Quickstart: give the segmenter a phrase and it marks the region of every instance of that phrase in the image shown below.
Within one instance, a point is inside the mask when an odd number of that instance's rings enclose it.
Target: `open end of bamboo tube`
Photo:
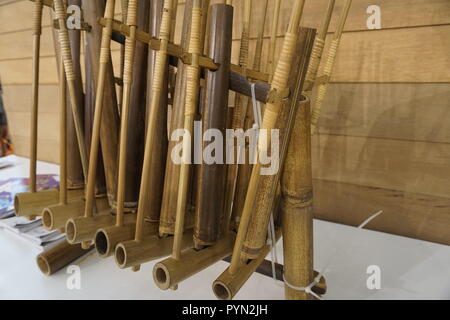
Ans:
[[[122,268],[124,268],[124,266],[126,259],[126,251],[122,245],[121,247],[120,243],[116,248],[115,255],[116,263]]]
[[[50,266],[48,262],[44,257],[40,256],[37,257],[37,262],[38,266],[42,273],[43,273],[46,275],[50,275]]]
[[[75,240],[76,236],[76,230],[74,221],[71,219],[67,221],[65,229],[66,233],[66,238],[69,243],[73,242]]]
[[[43,210],[42,217],[42,223],[44,227],[48,229],[52,229],[53,227],[53,222],[52,215],[51,211],[47,208]]]
[[[166,267],[164,265],[158,264],[160,265],[156,265],[153,271],[153,274],[155,282],[158,287],[163,290],[168,290],[170,287],[170,274]]]
[[[110,250],[108,239],[106,234],[103,230],[99,230],[96,235],[95,238],[95,245],[96,249],[100,256],[103,256],[107,254]]]
[[[219,281],[215,281],[213,284],[213,291],[216,297],[221,300],[230,300],[232,299],[232,295],[230,291],[227,286],[223,283]]]

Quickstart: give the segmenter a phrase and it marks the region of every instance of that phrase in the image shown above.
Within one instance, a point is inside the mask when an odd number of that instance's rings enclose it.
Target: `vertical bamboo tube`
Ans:
[[[66,88],[66,81],[64,69],[64,65],[61,58],[60,60],[59,73],[60,88],[59,92],[60,104],[60,179],[59,202],[60,205],[67,205],[67,117]]]
[[[66,240],[62,240],[62,241],[49,249],[38,255],[36,259],[37,264],[42,273],[49,276],[53,274],[75,260],[88,253],[92,248],[87,249],[83,249],[79,244],[75,245],[70,245]]]
[[[127,17],[128,1],[129,0],[121,0],[121,12],[122,24],[126,24]],[[120,77],[123,81],[124,71],[124,62],[125,46],[123,43],[120,48]],[[123,82],[122,85],[118,87],[118,92],[119,110],[120,110],[122,106],[123,96]]]
[[[87,177],[87,166],[88,162],[84,134],[84,130],[82,126],[82,118],[79,97],[77,97],[76,88],[76,75],[74,71],[74,67],[71,52],[67,28],[66,25],[66,14],[62,0],[55,0],[54,3],[56,16],[59,22],[59,40],[61,48],[61,55],[64,62],[64,66],[72,109],[79,148],[83,170],[84,177]]]
[[[216,63],[220,65],[219,69],[214,71],[206,71],[206,86],[205,103],[202,116],[202,130],[217,129],[224,137],[227,123],[226,119],[228,106],[229,72],[231,57],[233,10],[232,6],[220,5],[212,5],[210,12],[210,23],[208,56]],[[195,225],[194,232],[194,244],[198,248],[215,244],[224,233],[228,233],[228,228],[222,227],[229,218],[225,216],[224,207],[220,205],[224,203],[224,190],[226,183],[226,167],[222,164],[208,164],[204,162],[200,166],[197,184]],[[202,143],[205,148],[207,143]]]
[[[237,166],[237,176],[233,193],[234,193],[231,215],[231,220],[228,220],[228,223],[232,223],[233,228],[237,228],[238,223],[245,199],[245,193],[248,187],[252,166],[249,160],[251,159],[246,159],[245,163]],[[263,44],[264,31],[266,22],[268,5],[268,0],[264,0],[263,5],[264,19],[258,26],[258,33],[253,64],[253,70],[257,71],[261,71],[261,63]],[[246,130],[253,126],[253,116],[252,101],[249,99],[243,124],[243,129]],[[247,157],[249,147],[248,149],[247,144],[244,153]]]
[[[32,194],[36,192],[36,175],[37,153],[38,118],[39,83],[40,53],[40,42],[42,30],[42,20],[43,0],[36,0],[34,4],[33,17],[33,64],[32,87],[31,85],[32,93],[32,105],[31,122],[30,129],[31,127],[30,150],[30,165],[29,190]]]
[[[313,49],[311,56],[307,74],[306,76],[303,94],[309,98],[311,97],[313,88],[315,83],[320,64],[325,43],[326,36],[328,31],[334,8],[335,4],[335,0],[329,0],[328,6],[326,12],[324,19],[316,37]]]
[[[173,251],[172,255],[174,259],[180,259],[182,238],[184,228],[184,223],[186,210],[186,203],[189,181],[189,175],[191,159],[191,139],[187,138],[193,136],[194,118],[197,107],[200,83],[199,85],[200,77],[199,57],[202,52],[200,42],[201,38],[201,14],[202,16],[201,0],[194,0],[192,11],[192,22],[189,47],[188,52],[192,55],[191,64],[187,66],[187,75],[186,98],[185,110],[184,131],[189,137],[183,137],[182,161],[180,171],[180,179],[178,189],[178,193],[174,241]]]
[[[294,55],[295,47],[297,40],[297,32],[304,5],[304,0],[295,0],[294,6],[278,64],[274,76],[272,84],[272,89],[281,92],[286,88],[291,65]],[[242,216],[240,223],[229,271],[232,275],[236,273],[240,265],[240,254],[251,217],[254,203],[256,196],[260,175],[261,165],[259,159],[253,168]],[[281,105],[280,102],[266,104],[262,125],[261,129],[270,131],[275,127]],[[258,145],[258,150],[266,155],[270,144],[270,136],[268,133],[266,141],[259,140]]]
[[[252,0],[245,0],[244,2],[243,21],[240,50],[239,55],[239,65],[243,70],[244,74],[248,64],[249,40],[250,19],[252,8]],[[229,121],[231,121],[231,129],[239,129],[243,127],[244,118],[246,114],[246,110],[248,98],[236,93],[234,107],[229,109]],[[225,192],[225,202],[224,206],[227,217],[231,214],[233,199],[235,192],[238,169],[238,166],[237,162],[228,166],[227,181]],[[235,151],[233,148],[232,153],[235,159]],[[237,154],[236,159],[237,161]]]
[[[286,281],[293,286],[302,287],[306,287],[314,280],[313,261],[313,211],[312,202],[313,198],[312,183],[311,153],[310,116],[310,112],[309,101],[305,101],[298,110],[292,138],[289,145],[287,157],[282,179],[282,191],[283,195],[281,208],[284,258],[284,272]],[[307,299],[311,297],[304,291],[298,291],[293,289],[286,285],[285,290],[286,299],[291,300]]]
[[[273,76],[275,69],[275,62],[276,40],[277,36],[279,21],[280,10],[281,4],[281,0],[275,0],[274,3],[274,8],[272,20],[271,29],[269,49],[268,60],[266,68],[266,73],[267,73],[272,76]]]
[[[274,212],[274,206],[277,196],[277,188],[279,185],[279,181],[288,147],[297,108],[308,67],[315,34],[311,29],[305,29],[301,28],[298,34],[298,38],[294,57],[291,65],[295,66],[296,72],[292,72],[287,82],[287,87],[291,90],[291,95],[287,100],[283,102],[275,127],[279,129],[280,148],[279,157],[279,168],[277,173],[273,175],[266,175],[260,177],[253,209],[254,213],[251,218],[242,251],[242,258],[243,260],[256,258],[266,243],[266,237],[271,214]]]
[[[86,22],[90,24],[92,28],[90,32],[84,34],[87,42],[86,51],[92,66],[92,76],[94,80],[96,95],[102,95],[103,104],[100,131],[100,135],[101,149],[106,180],[106,185],[110,204],[114,204],[117,191],[117,169],[118,149],[119,117],[112,62],[110,56],[106,64],[105,79],[103,91],[99,90],[98,86],[100,70],[100,57],[103,27],[97,23],[97,18],[105,13],[105,5],[104,1],[98,1],[82,0],[84,18]]]
[[[315,132],[321,112],[323,103],[325,99],[328,88],[329,81],[330,81],[341,39],[347,18],[352,4],[352,0],[347,0],[344,7],[339,19],[338,24],[329,48],[327,60],[324,67],[324,73],[325,81],[319,85],[314,105],[313,106],[311,121],[311,135]]]

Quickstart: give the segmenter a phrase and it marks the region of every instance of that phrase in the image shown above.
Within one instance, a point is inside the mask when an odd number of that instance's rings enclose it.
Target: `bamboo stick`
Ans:
[[[67,120],[66,85],[66,81],[64,69],[64,65],[62,59],[60,59],[59,73],[60,89],[59,93],[60,95],[60,180],[59,205],[67,205]]]
[[[310,62],[304,85],[303,94],[309,98],[311,98],[312,92],[316,79],[322,57],[323,51],[324,49],[326,36],[328,31],[332,16],[335,4],[335,0],[329,0],[328,6],[326,12],[324,19],[316,37],[313,49],[310,60]]]
[[[288,153],[282,179],[282,191],[283,195],[281,208],[283,239],[284,263],[284,273],[286,282],[297,287],[307,287],[314,281],[313,258],[313,208],[312,203],[313,199],[311,155],[310,112],[309,100],[299,108],[297,115],[292,137],[290,141]],[[285,284],[285,294],[287,300],[304,300],[312,298],[306,291],[298,291]]]
[[[313,135],[316,129],[328,88],[329,81],[330,81],[336,58],[338,49],[340,44],[343,32],[348,15],[352,4],[352,0],[347,0],[340,16],[337,28],[335,32],[329,48],[327,60],[324,67],[324,73],[323,77],[325,78],[324,83],[319,84],[315,102],[313,106],[311,122],[311,134]]]
[[[189,48],[188,52],[192,54],[192,64],[187,67],[187,75],[186,98],[184,127],[185,133],[192,137],[195,112],[197,107],[199,90],[200,70],[198,60],[201,50],[200,40],[201,38],[201,17],[202,13],[201,0],[194,0],[192,11],[192,22]],[[174,259],[180,259],[182,238],[184,229],[185,211],[186,207],[187,191],[189,183],[189,172],[191,160],[191,139],[183,138],[182,162],[180,172],[180,180],[178,188],[178,193],[176,217],[173,252],[172,255]]]
[[[128,4],[128,0],[121,0],[121,13],[122,23],[126,25],[127,14]],[[124,73],[124,61],[125,47],[123,44],[120,49],[120,77],[123,81]],[[123,85],[118,87],[118,94],[119,108],[121,109],[122,104],[123,100]]]
[[[271,88],[281,93],[286,87],[292,60],[294,56],[294,51],[297,38],[297,32],[305,1],[303,0],[295,0],[294,6],[290,21],[283,45],[279,61],[274,76]],[[257,188],[260,177],[261,165],[259,159],[253,168],[242,216],[240,223],[229,271],[231,274],[235,274],[240,264],[240,254],[245,238],[252,213],[253,204],[256,196]],[[269,131],[274,128],[276,123],[281,104],[280,102],[277,103],[267,103],[265,110],[261,129]],[[267,141],[258,141],[258,150],[266,155],[270,141],[270,135],[267,135]]]
[[[240,50],[239,55],[239,65],[245,74],[248,64],[249,40],[250,19],[252,8],[252,0],[245,0],[244,4],[243,21]],[[231,123],[231,129],[238,129],[243,127],[243,123],[246,112],[243,105],[247,106],[247,98],[236,93],[234,107],[229,109],[229,116]],[[225,212],[228,217],[231,213],[234,194],[235,192],[238,168],[237,160],[236,163],[230,165],[227,174],[227,183],[225,193]],[[233,148],[232,153],[234,160],[235,152]]]
[[[40,53],[40,42],[42,30],[42,20],[43,0],[38,0],[34,2],[33,19],[33,60],[32,91],[32,105],[31,122],[30,129],[31,127],[30,150],[30,167],[29,190],[32,194],[36,192],[36,175],[37,153],[38,118],[39,83]]]
[[[281,0],[275,0],[274,3],[274,8],[272,20],[271,29],[269,48],[268,61],[267,60],[266,72],[270,75],[270,79],[272,77],[275,71],[275,66],[276,68],[275,61],[276,41],[279,24],[280,9],[281,5]]]
[[[64,66],[72,109],[76,132],[80,153],[84,176],[86,179],[87,175],[87,166],[88,162],[87,157],[87,152],[85,143],[84,132],[82,125],[81,116],[80,102],[77,97],[76,92],[76,77],[74,71],[73,63],[66,24],[66,14],[62,0],[54,0],[54,3],[56,16],[59,22],[59,40],[61,48],[61,55],[64,62]]]

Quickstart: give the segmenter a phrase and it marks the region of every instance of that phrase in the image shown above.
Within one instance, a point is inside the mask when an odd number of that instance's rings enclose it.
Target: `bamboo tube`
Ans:
[[[202,13],[201,0],[194,0],[192,11],[192,22],[189,47],[188,52],[192,54],[192,64],[187,66],[187,76],[186,97],[184,130],[191,138],[193,135],[194,119],[198,101],[199,90],[200,70],[198,60],[202,52],[200,43],[201,35],[201,15]],[[184,224],[186,208],[187,191],[189,183],[189,174],[191,159],[191,139],[183,138],[182,161],[180,171],[180,177],[178,189],[178,193],[176,217],[173,252],[172,255],[174,259],[180,259],[182,238],[184,228]]]
[[[32,105],[31,122],[30,129],[31,127],[30,150],[30,167],[29,190],[32,194],[36,192],[36,176],[37,154],[38,117],[39,84],[40,53],[40,44],[42,29],[42,20],[43,0],[38,0],[34,2],[33,19],[33,61],[32,92]]]
[[[202,116],[202,126],[203,130],[215,129],[220,131],[223,137],[225,136],[228,101],[228,75],[231,56],[233,13],[233,7],[221,4],[211,6],[210,12],[209,51],[209,57],[221,66],[217,71],[206,71],[205,103]],[[222,227],[229,218],[225,216],[224,207],[219,205],[224,202],[224,195],[222,191],[226,184],[226,166],[219,164],[208,164],[203,162],[199,167],[199,174],[197,182],[196,207],[196,212],[194,234],[194,242],[196,248],[215,244],[221,238],[222,234],[228,234],[228,228]],[[203,143],[204,148],[208,143]],[[192,126],[188,129],[192,132]]]
[[[137,241],[133,240],[120,243],[116,246],[115,253],[115,260],[117,265],[122,269],[133,267],[133,268],[147,262],[170,255],[172,250],[174,237],[166,237],[160,238],[156,236],[150,236],[141,241]],[[192,240],[193,232],[191,228],[184,233],[181,245],[183,249],[191,248],[193,244]]]
[[[127,12],[127,23],[130,28],[130,36],[126,38],[125,47],[124,70],[124,74],[123,81],[124,85],[123,90],[123,100],[122,104],[120,133],[118,182],[117,195],[117,204],[116,225],[119,227],[123,225],[124,218],[124,214],[126,167],[128,128],[129,111],[131,88],[133,76],[133,63],[135,52],[136,33],[137,23],[137,0],[129,0]]]
[[[174,233],[178,190],[179,176],[179,165],[175,165],[171,157],[172,151],[176,144],[174,141],[169,141],[167,156],[163,194],[160,217],[160,226],[159,231],[160,235],[168,235]],[[186,67],[180,59],[178,62],[176,82],[170,127],[172,131],[183,128],[184,116],[184,108],[186,88]],[[192,11],[193,0],[187,0],[185,4],[185,8],[182,33],[181,46],[182,50],[187,50],[189,45],[190,24]]]
[[[54,3],[56,16],[59,22],[59,40],[61,48],[61,55],[64,62],[64,66],[72,109],[79,148],[83,170],[84,177],[87,177],[87,165],[88,161],[83,128],[81,118],[82,120],[79,97],[77,99],[76,86],[76,75],[74,71],[74,68],[69,41],[68,33],[66,25],[66,14],[62,0],[54,0]]]
[[[272,84],[272,89],[281,92],[286,88],[292,62],[294,55],[295,45],[297,41],[297,32],[304,5],[304,0],[295,0],[294,7],[279,60],[274,76]],[[229,271],[232,275],[236,273],[240,264],[240,254],[247,231],[250,220],[259,182],[261,165],[259,159],[253,168],[242,216],[240,223]],[[277,120],[281,105],[280,102],[266,104],[262,125],[261,129],[269,131],[274,128]],[[258,151],[266,154],[270,143],[270,135],[267,135],[267,141],[258,141]]]
[[[272,77],[275,71],[275,58],[276,44],[277,34],[279,26],[279,19],[281,3],[281,0],[275,0],[274,3],[274,8],[272,20],[271,29],[269,48],[268,60],[266,68],[266,73],[268,73]]]
[[[231,194],[233,197],[231,212],[231,219],[227,219],[228,223],[233,223],[233,227],[237,229],[237,220],[239,220],[245,200],[245,192],[247,189],[252,167],[249,162],[245,160],[245,164],[240,165],[236,165],[236,180],[233,192]],[[264,19],[258,26],[258,33],[253,64],[253,70],[257,71],[261,71],[261,61],[263,45],[263,39],[268,7],[268,0],[264,0],[263,5]],[[246,130],[252,127],[254,119],[252,118],[253,111],[251,106],[252,102],[249,98],[246,110],[245,118],[243,122],[243,129]],[[248,146],[245,147],[245,155],[248,155]],[[226,226],[226,230],[228,230],[230,226]]]
[[[335,62],[338,50],[341,40],[346,21],[352,4],[352,0],[347,0],[340,16],[337,28],[335,32],[329,48],[327,60],[324,67],[324,73],[323,77],[325,78],[324,83],[319,84],[315,102],[313,106],[311,121],[311,135],[315,132],[321,112],[323,103],[325,99]]]
[[[92,217],[86,217],[82,216],[68,219],[66,223],[65,228],[67,241],[71,244],[74,244],[82,242],[86,243],[93,240],[98,229],[99,229],[113,225],[115,221],[114,216],[109,213],[109,210],[106,210]]]
[[[59,204],[62,205],[67,205],[67,107],[66,98],[67,100],[66,91],[66,81],[64,69],[64,65],[62,59],[60,59],[59,73],[60,89],[60,122],[60,181]]]
[[[48,276],[53,274],[75,260],[88,253],[92,248],[88,249],[83,249],[79,244],[75,245],[70,245],[66,240],[62,240],[59,244],[57,244],[49,249],[38,255],[36,259],[37,264],[42,273]]]
[[[168,258],[156,264],[153,269],[153,277],[156,284],[160,289],[165,290],[176,286],[181,282],[198,273],[231,254],[234,245],[235,235],[230,233],[229,235],[217,242],[217,244],[199,251],[194,249],[190,249],[183,252],[179,259]]]
[[[128,4],[128,0],[121,0],[121,13],[122,23],[126,25],[127,14]],[[125,47],[123,44],[120,49],[120,77],[123,81],[124,71],[124,63]],[[121,109],[123,98],[123,85],[120,85],[118,89],[118,95],[119,105],[120,109]]]
[[[98,155],[100,144],[100,131],[103,107],[104,107],[103,94],[96,94],[95,105],[94,118],[91,142],[91,146],[89,162],[89,170],[86,191],[86,203],[84,211],[85,218],[93,216],[93,212],[95,199],[95,189],[97,173]],[[110,62],[110,48],[112,28],[112,21],[114,17],[115,0],[109,0],[106,2],[105,17],[107,25],[102,32],[101,47],[99,67],[99,72],[97,84],[97,93],[103,93],[105,84],[105,80],[108,63]]]
[[[299,287],[307,287],[314,281],[313,260],[313,208],[312,204],[313,198],[311,156],[310,111],[309,102],[306,102],[298,111],[292,137],[290,141],[286,162],[282,178],[282,191],[283,195],[281,207],[283,239],[284,263],[284,271],[285,279],[289,284]],[[304,300],[312,298],[309,294],[304,291],[297,291],[285,284],[285,294],[287,300]]]
[[[113,68],[111,58],[108,58],[108,63],[106,64],[105,79],[103,91],[95,88],[97,94],[103,95],[103,105],[100,129],[100,138],[103,163],[105,173],[108,198],[110,204],[114,204],[117,191],[117,173],[119,117],[114,79]],[[105,5],[104,1],[98,1],[82,0],[84,20],[91,25],[91,32],[85,33],[86,43],[86,53],[90,61],[94,85],[97,86],[99,79],[100,59],[102,32],[102,28],[97,21],[97,17],[104,14],[105,10]]]
[[[242,68],[244,75],[248,65],[249,39],[250,19],[252,8],[252,0],[245,0],[244,4],[243,21],[240,50],[239,55],[239,66]],[[236,94],[235,98],[234,107],[229,109],[229,121],[231,121],[231,129],[238,129],[243,127],[244,118],[246,114],[244,106],[247,107],[247,98],[242,96],[243,95]],[[238,169],[238,165],[236,160],[236,163],[229,165],[227,175],[227,182],[225,192],[225,212],[227,217],[231,214],[233,199],[235,192]],[[232,149],[233,159],[235,158],[235,151]],[[237,160],[237,154],[235,159]]]
[[[266,175],[260,177],[253,209],[254,213],[251,218],[242,250],[241,258],[245,261],[247,259],[253,259],[258,255],[259,251],[266,243],[266,237],[271,214],[274,212],[274,205],[276,201],[277,190],[287,151],[298,106],[305,77],[310,59],[311,50],[313,46],[314,36],[315,32],[309,29],[300,29],[297,42],[295,49],[296,54],[292,61],[292,66],[295,66],[296,72],[292,73],[288,80],[287,85],[291,92],[290,97],[283,102],[276,124],[276,128],[279,128],[280,149],[279,156],[279,167],[277,173],[272,175]]]
[[[310,62],[304,85],[303,94],[309,98],[311,98],[312,92],[316,79],[322,57],[323,51],[324,49],[326,36],[328,31],[334,8],[335,4],[335,0],[329,0],[328,6],[326,12],[325,17],[320,28],[316,37],[310,60]]]
[[[59,190],[55,189],[45,190],[34,193],[29,192],[17,194],[14,199],[14,205],[16,216],[31,216],[40,215],[45,208],[58,203],[59,199]],[[68,190],[68,198],[69,202],[75,199],[79,199],[83,197],[84,189],[76,189],[74,190]]]
[[[45,228],[49,230],[61,229],[65,227],[67,221],[71,218],[79,217],[83,216],[84,211],[85,207],[85,202],[83,198],[79,198],[68,201],[65,205],[56,205],[47,207],[43,209],[42,216],[42,223]],[[98,210],[103,211],[109,209],[109,203],[105,197],[95,199],[96,206]]]

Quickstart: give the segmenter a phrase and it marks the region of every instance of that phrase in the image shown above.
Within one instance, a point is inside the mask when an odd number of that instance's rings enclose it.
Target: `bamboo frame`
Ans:
[[[338,25],[335,32],[329,48],[327,60],[324,67],[323,76],[325,78],[324,82],[319,84],[315,102],[313,106],[311,122],[311,134],[314,135],[320,116],[324,100],[325,100],[328,88],[335,62],[338,50],[341,40],[346,21],[352,4],[352,0],[347,0],[344,7],[339,19]]]
[[[294,7],[291,17],[276,71],[275,71],[272,85],[272,89],[280,92],[285,90],[288,80],[289,70],[294,54],[295,45],[297,38],[297,33],[305,2],[304,0],[295,0]],[[232,261],[228,270],[232,275],[236,273],[241,263],[240,258],[240,254],[245,237],[252,214],[252,209],[256,195],[258,183],[260,178],[260,173],[261,165],[259,159],[253,168],[242,216],[240,223],[235,245],[233,251]],[[270,130],[274,128],[276,123],[281,104],[279,101],[278,103],[270,103],[266,104],[263,121],[261,129]],[[270,143],[269,135],[266,141],[258,141],[258,149],[266,154]]]

